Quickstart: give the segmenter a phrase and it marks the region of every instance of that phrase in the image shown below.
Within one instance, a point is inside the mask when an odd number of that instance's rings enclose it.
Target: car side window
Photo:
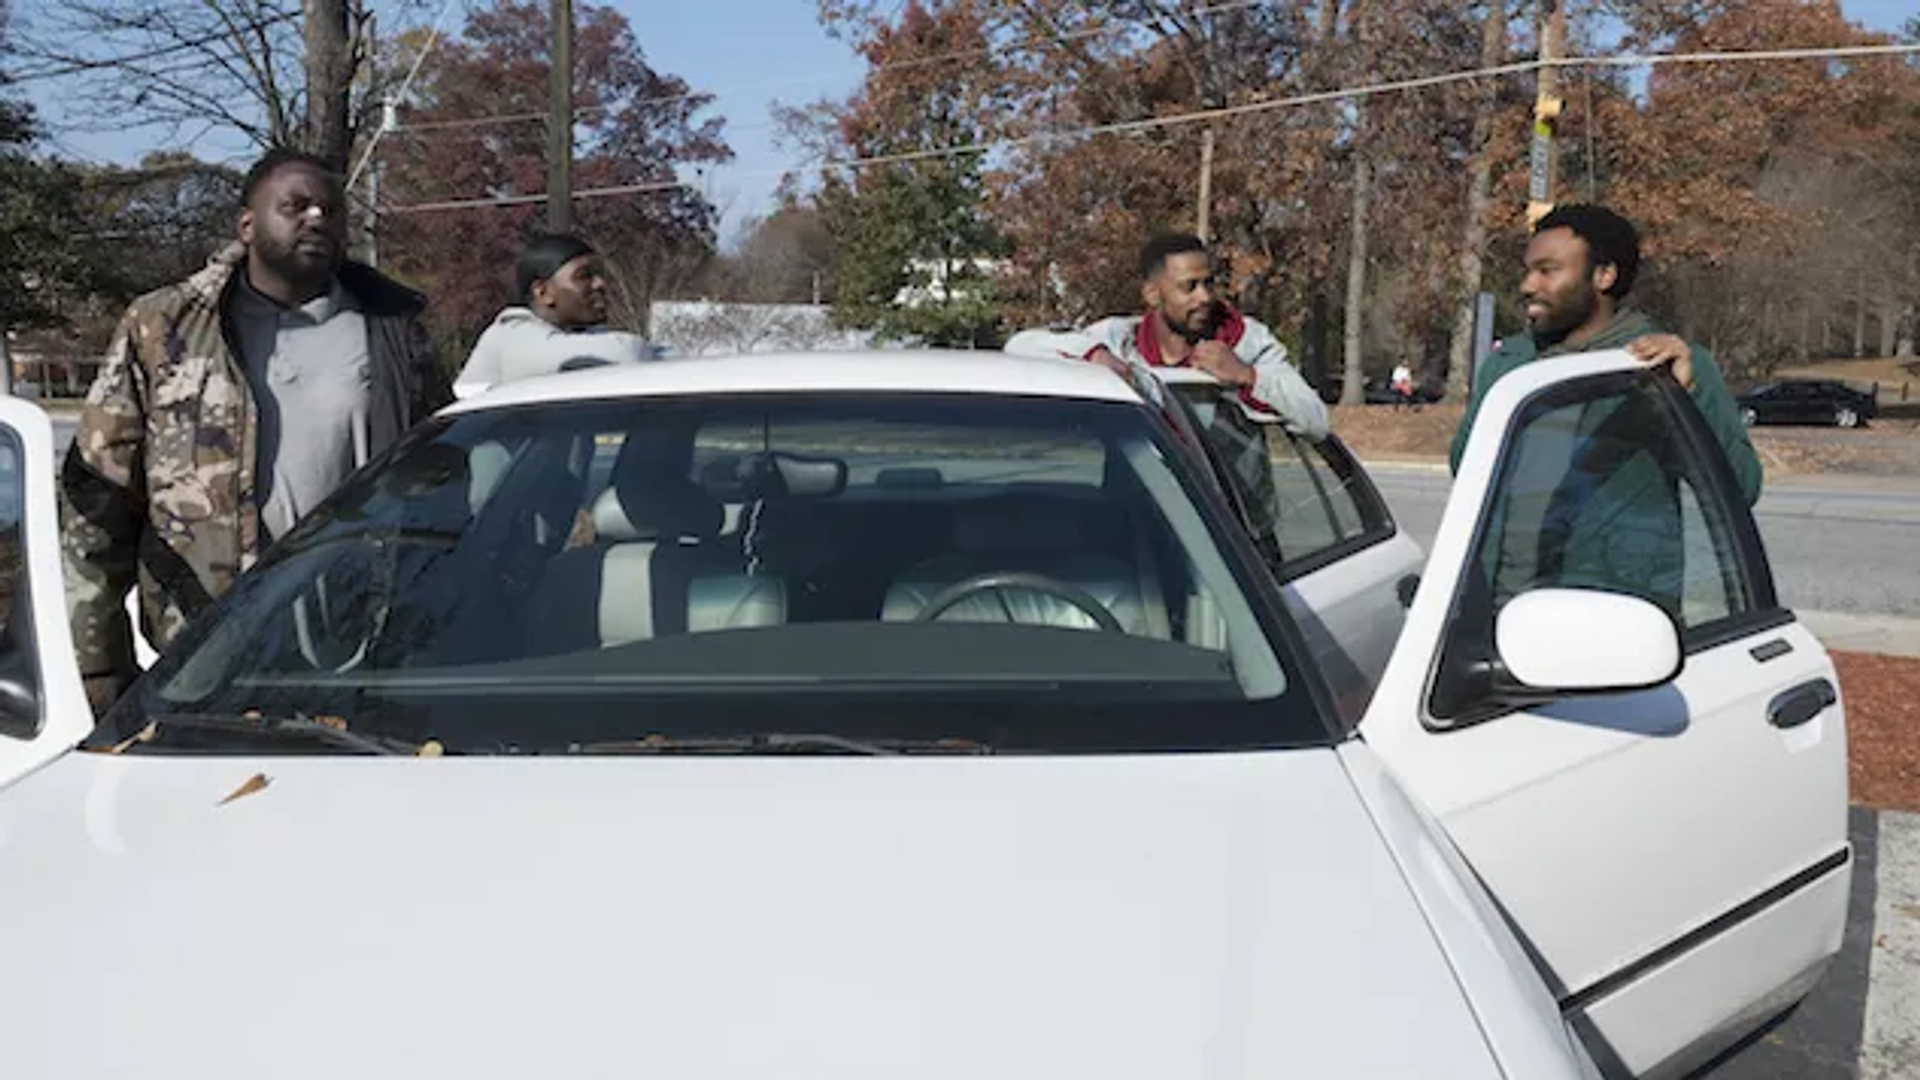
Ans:
[[[1276,426],[1271,437],[1276,445],[1274,476],[1279,506],[1279,541],[1286,558],[1282,570],[1285,577],[1298,577],[1391,534],[1391,520],[1378,494],[1365,481],[1362,471],[1343,446],[1333,439],[1314,442],[1286,434]]]
[[[38,675],[28,611],[28,585],[23,516],[25,499],[22,448],[11,430],[0,429],[0,677],[32,691],[38,686]],[[9,709],[0,711],[0,735],[29,738],[38,730],[39,714],[21,715]]]
[[[1472,693],[1455,675],[1493,662],[1492,620],[1506,600],[1538,588],[1577,588],[1626,593],[1651,601],[1673,616],[1690,651],[1713,643],[1775,607],[1773,586],[1747,510],[1734,491],[1730,472],[1690,400],[1666,377],[1614,381],[1608,392],[1559,387],[1522,408],[1506,446],[1453,614],[1458,631],[1447,645],[1430,708],[1436,718],[1457,720],[1470,713]]]

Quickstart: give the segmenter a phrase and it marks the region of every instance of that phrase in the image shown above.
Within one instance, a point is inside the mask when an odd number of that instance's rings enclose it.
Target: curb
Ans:
[[[1817,611],[1796,611],[1796,616],[1828,649],[1912,658],[1920,658],[1920,618],[1875,614]]]

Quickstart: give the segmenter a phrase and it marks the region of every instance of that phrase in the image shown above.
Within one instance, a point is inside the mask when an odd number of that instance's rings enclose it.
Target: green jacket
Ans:
[[[1642,398],[1600,403],[1584,411],[1577,425],[1586,460],[1568,469],[1552,492],[1509,491],[1508,503],[1495,527],[1499,543],[1487,552],[1489,583],[1496,603],[1537,584],[1625,590],[1662,604],[1678,617],[1682,612],[1686,581],[1686,539],[1679,489],[1668,468],[1643,450],[1612,457],[1608,452],[1647,444],[1636,434],[1616,443],[1608,434],[1664,420],[1648,411]],[[1562,345],[1541,351],[1526,333],[1507,339],[1477,371],[1467,411],[1451,442],[1451,467],[1456,473],[1468,436],[1489,388],[1508,373],[1537,359],[1578,352],[1618,348],[1658,329],[1645,315],[1627,310],[1593,339],[1574,347]],[[1729,462],[1748,506],[1759,501],[1763,470],[1720,369],[1709,352],[1692,346],[1693,398]],[[1505,520],[1516,512],[1539,525],[1508,536]],[[1539,504],[1520,508],[1521,500]]]

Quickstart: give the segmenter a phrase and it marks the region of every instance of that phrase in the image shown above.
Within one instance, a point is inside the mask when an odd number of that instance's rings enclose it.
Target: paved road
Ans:
[[[1916,551],[1920,551],[1920,486],[1890,482],[1873,486],[1836,483],[1776,482],[1766,487],[1757,514],[1783,603],[1794,609],[1920,617],[1920,575],[1914,572]],[[1430,547],[1451,484],[1445,472],[1370,464],[1368,470],[1402,526],[1417,542]]]

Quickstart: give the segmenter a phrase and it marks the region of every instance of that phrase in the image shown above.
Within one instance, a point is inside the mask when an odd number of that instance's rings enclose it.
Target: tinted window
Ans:
[[[1704,626],[1749,609],[1752,592],[1744,578],[1734,532],[1721,503],[1711,495],[1711,474],[1684,438],[1674,437],[1680,421],[1653,384],[1636,384],[1623,392],[1529,412],[1510,448],[1492,507],[1492,528],[1482,535],[1480,555],[1491,576],[1495,603],[1538,587],[1573,587],[1628,592],[1661,604],[1689,627]]]
[[[1557,391],[1526,407],[1505,452],[1456,609],[1433,711],[1442,719],[1454,718],[1472,703],[1456,695],[1462,682],[1448,678],[1491,660],[1492,622],[1505,601],[1537,588],[1578,588],[1627,593],[1652,601],[1671,613],[1690,640],[1701,641],[1757,610],[1773,589],[1741,543],[1743,504],[1728,495],[1693,431],[1701,425],[1689,400],[1655,380],[1641,378],[1605,393]]]

